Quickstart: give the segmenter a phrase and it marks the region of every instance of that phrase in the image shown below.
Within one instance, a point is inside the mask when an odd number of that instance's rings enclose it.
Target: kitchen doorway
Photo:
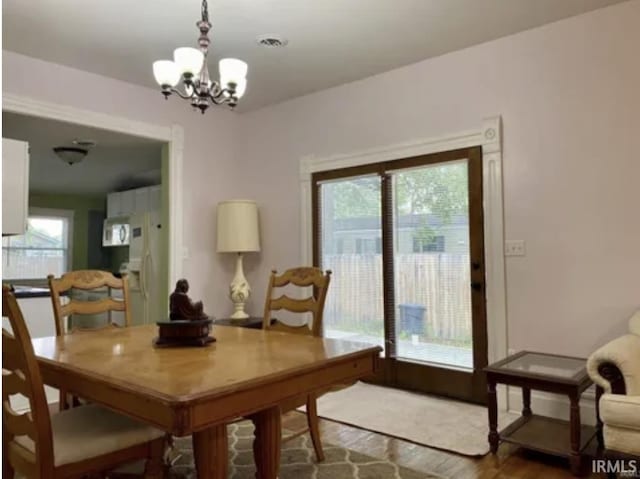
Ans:
[[[153,276],[157,276],[159,281],[156,293],[158,305],[156,311],[162,311],[172,285],[181,273],[181,256],[177,252],[182,250],[182,236],[180,216],[176,213],[181,209],[182,197],[181,185],[179,181],[182,162],[182,128],[178,126],[169,127],[149,124],[118,117],[106,115],[11,95],[6,95],[3,99],[3,115],[21,115],[35,121],[57,121],[71,128],[91,128],[115,135],[126,135],[137,138],[143,143],[158,145],[158,170],[156,175],[161,181],[156,183],[161,187],[157,193],[146,195],[141,190],[137,195],[140,204],[147,202],[159,204],[157,220],[151,222],[163,229],[159,240],[162,253],[157,255],[163,259],[157,262]],[[144,321],[153,322],[160,313],[149,313]],[[82,167],[82,163],[70,166],[60,161],[59,168],[67,168]],[[124,190],[136,190],[136,183],[117,189]],[[151,277],[151,267],[147,261],[146,269]],[[92,151],[84,161],[90,162]],[[142,212],[134,209],[130,214]],[[7,124],[5,120],[5,137]]]

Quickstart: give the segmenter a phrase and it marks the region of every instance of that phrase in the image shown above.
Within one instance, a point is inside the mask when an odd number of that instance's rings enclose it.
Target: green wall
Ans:
[[[33,193],[29,195],[29,207],[74,210],[73,233],[73,246],[72,269],[75,270],[88,268],[88,243],[89,211],[93,210],[106,212],[106,195],[98,196],[65,195],[63,194],[43,194]]]

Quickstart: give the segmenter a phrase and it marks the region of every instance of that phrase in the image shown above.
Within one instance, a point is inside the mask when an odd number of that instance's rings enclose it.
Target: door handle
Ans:
[[[480,282],[471,282],[471,288],[476,291],[481,291],[482,289],[482,283]]]

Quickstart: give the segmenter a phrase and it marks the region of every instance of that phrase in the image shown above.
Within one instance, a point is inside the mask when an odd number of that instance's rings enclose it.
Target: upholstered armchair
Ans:
[[[600,398],[599,405],[600,416],[603,426],[604,445],[608,456],[635,457],[640,457],[640,310],[633,315],[629,322],[629,333],[610,342],[599,349],[590,356],[587,363],[587,369],[590,376],[600,389],[598,393],[603,393]]]

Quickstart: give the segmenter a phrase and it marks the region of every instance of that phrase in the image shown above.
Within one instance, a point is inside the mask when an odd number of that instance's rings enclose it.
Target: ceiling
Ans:
[[[155,141],[103,130],[67,123],[11,113],[2,112],[3,137],[27,141],[30,146],[30,164],[29,191],[37,193],[78,194],[96,196],[110,192],[161,183],[161,153],[162,143]],[[93,139],[97,144],[82,161],[73,165],[66,164],[53,153],[52,148],[56,146],[72,146],[72,139]]]
[[[365,77],[622,1],[618,0],[210,0],[213,39],[210,63],[212,72],[220,57],[231,56],[243,59],[249,63],[248,88],[238,110],[246,111]],[[154,60],[170,57],[177,46],[196,46],[197,31],[194,25],[200,14],[200,0],[116,0],[88,2],[84,0],[3,0],[3,48],[30,56],[146,86],[155,87],[151,65]],[[266,49],[255,44],[256,35],[279,33],[290,41],[284,49]]]

